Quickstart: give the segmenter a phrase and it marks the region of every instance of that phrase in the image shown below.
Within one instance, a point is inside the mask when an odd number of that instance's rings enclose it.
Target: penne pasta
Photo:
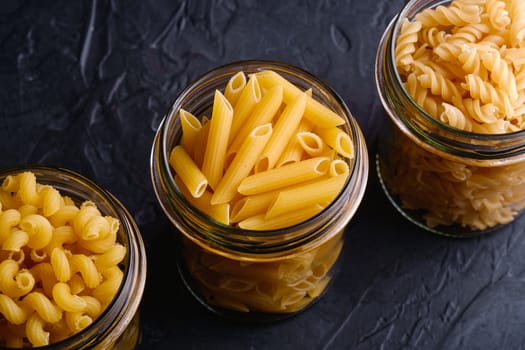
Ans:
[[[307,96],[302,92],[294,101],[287,105],[283,112],[279,117],[275,125],[274,131],[272,135],[255,166],[255,171],[258,172],[270,169],[274,167],[298,126],[304,114],[306,100]]]
[[[201,169],[203,161],[208,136],[210,123],[208,117],[204,116],[201,121],[202,126],[195,139],[195,145],[189,150],[186,152],[192,152],[194,161],[196,165]]]
[[[235,157],[223,176],[211,198],[211,205],[231,202],[237,192],[237,188],[242,180],[250,173],[259,155],[262,151],[270,138],[272,134],[272,125],[269,123],[256,127],[245,140]]]
[[[185,150],[192,150],[196,143],[197,136],[202,128],[201,122],[192,114],[184,109],[180,109],[179,114],[182,132],[180,144],[184,147]]]
[[[298,224],[315,215],[321,212],[325,208],[322,206],[317,204],[312,206],[302,208],[298,210],[285,212],[284,214],[267,218],[265,214],[257,215],[246,219],[238,223],[240,228],[248,230],[272,230],[284,227],[292,226]]]
[[[350,170],[348,164],[344,161],[340,159],[335,159],[331,161],[328,173],[331,176],[345,175],[349,175]]]
[[[256,173],[245,178],[241,181],[238,187],[239,194],[247,195],[252,195],[270,191],[289,186],[317,178],[327,173],[330,163],[329,159],[324,157],[317,157],[309,159],[275,168],[261,172]]]
[[[312,206],[318,203],[328,203],[334,200],[341,190],[347,178],[348,177],[344,175],[324,179],[290,189],[286,189],[280,192],[273,203],[271,203],[265,215],[265,218],[269,219],[280,216],[291,211],[296,211],[302,208]]]
[[[226,86],[224,91],[224,95],[228,100],[233,107],[236,103],[246,84],[246,78],[245,74],[240,70],[239,72],[232,76],[228,82]]]
[[[296,137],[298,141],[298,143],[301,147],[308,155],[313,157],[321,155],[325,151],[326,147],[324,141],[316,134],[312,132],[305,131],[303,132],[299,132]]]
[[[169,162],[192,196],[196,198],[201,197],[208,185],[208,180],[188,154],[183,146],[177,146],[171,151],[170,155]]]
[[[255,127],[271,122],[282,104],[282,86],[276,86],[268,91],[262,98],[258,104],[255,107],[253,111],[248,117],[245,122],[241,125],[236,133],[231,135],[231,141],[228,152],[230,155],[236,153],[240,147],[243,141]]]
[[[256,195],[246,196],[235,202],[231,209],[230,223],[236,223],[245,219],[252,216],[265,213],[269,205],[274,199],[278,193],[275,191],[271,191]]]
[[[232,124],[231,128],[231,132],[228,137],[222,136],[231,144],[232,137],[237,134],[238,131],[245,121],[247,117],[252,111],[257,103],[261,100],[262,94],[256,75],[251,75],[247,83],[234,106],[234,111]]]
[[[230,132],[232,125],[233,111],[232,107],[228,101],[220,91],[216,90],[214,100],[207,141],[202,166],[202,172],[206,177],[211,188],[214,189],[222,176]]]
[[[200,197],[196,198],[191,195],[178,176],[175,176],[175,181],[182,193],[185,197],[192,205],[217,221],[224,224],[229,225],[229,209],[230,207],[228,203],[222,204],[212,205],[211,202],[212,193],[206,190]]]
[[[305,118],[309,119],[314,124],[321,127],[335,127],[344,124],[344,120],[334,112],[311,97],[307,98],[305,110]],[[292,83],[277,73],[273,71],[266,70],[255,74],[257,76],[258,80],[263,87],[268,88],[272,86],[279,85],[283,86],[284,102],[288,104],[292,102],[302,91]]]
[[[354,158],[354,153],[353,144],[349,135],[341,129],[335,127],[331,128],[315,128],[315,132],[333,149],[339,154],[347,158]]]
[[[304,152],[304,148],[300,144],[298,136],[301,133],[310,131],[313,127],[311,122],[303,118],[300,123],[296,131],[296,135],[290,141],[285,149],[282,153],[281,156],[277,162],[276,167],[279,167],[288,164],[296,162],[301,160]]]

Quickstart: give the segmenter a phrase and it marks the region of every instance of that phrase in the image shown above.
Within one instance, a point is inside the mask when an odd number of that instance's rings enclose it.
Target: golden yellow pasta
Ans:
[[[344,119],[313,98],[308,95],[305,108],[305,118],[309,119],[314,124],[321,127],[333,127],[345,124],[344,123]],[[274,71],[267,70],[256,73],[258,80],[263,87],[270,88],[276,85],[283,86],[284,102],[288,104],[295,100],[302,91],[292,83]]]
[[[194,160],[190,167],[190,161],[169,161],[175,174],[174,180],[181,193],[191,205],[219,223],[253,231],[276,230],[302,223],[320,213],[340,192],[349,176],[349,158],[354,157],[352,139],[340,126],[345,120],[312,97],[312,90],[303,91],[272,70],[250,74],[247,84],[243,85],[244,74],[239,73],[230,78],[223,95],[215,93],[210,121],[204,120],[193,144],[175,146],[170,154],[186,148],[186,156]],[[234,260],[210,253],[189,241],[183,241],[189,247],[185,252],[185,259],[190,274],[211,304],[242,312],[256,311],[282,313],[291,313],[307,306],[323,292],[331,278],[336,258],[340,253],[340,248],[341,235],[337,235],[328,242],[298,256],[267,263],[251,263]],[[183,180],[193,167],[200,169],[209,182],[198,199],[191,194],[190,179]],[[94,260],[96,266],[105,265],[104,260],[119,260],[116,247]],[[219,156],[212,156],[211,147],[221,147]],[[94,290],[95,297],[104,290],[103,283]],[[321,127],[328,128],[319,134],[312,134],[312,131]],[[321,253],[333,248],[333,254]],[[222,129],[215,125],[225,123]],[[223,162],[223,149],[227,157]],[[203,142],[207,146],[203,153]]]
[[[432,116],[446,125],[469,132],[480,134],[504,134],[525,130],[525,101],[523,93],[523,62],[525,55],[523,48],[524,19],[522,2],[489,1],[485,2],[454,0],[445,5],[423,9],[410,20],[405,19],[396,40],[395,55],[396,67],[409,95]],[[503,166],[484,165],[474,166],[440,156],[422,149],[397,132],[388,166],[392,164],[392,169],[386,171],[385,181],[394,196],[399,198],[403,208],[420,211],[428,227],[457,225],[472,230],[482,230],[510,222],[524,207],[525,182],[518,176],[510,178],[508,174],[518,174],[525,166],[520,163]],[[491,178],[491,185],[485,182],[487,176]]]
[[[244,178],[237,187],[240,194],[247,195],[252,195],[270,191],[280,188],[294,185],[299,183],[317,178],[327,173],[331,161],[325,157],[316,157],[293,163],[254,174]]]
[[[211,204],[229,203],[233,199],[242,180],[248,176],[255,164],[258,157],[263,150],[272,135],[272,128],[271,124],[264,124],[253,129],[252,133],[245,139],[238,152],[233,159],[226,172],[218,184],[216,189],[211,198]]]
[[[183,146],[176,146],[170,154],[169,162],[193,197],[197,198],[202,196],[208,185],[208,180],[189,155]]]
[[[94,203],[87,201],[76,205],[70,198],[63,196],[52,186],[39,184],[35,175],[29,171],[5,177],[0,188],[0,317],[4,326],[0,332],[0,346],[43,346],[68,337],[91,324],[115,296],[122,280],[123,273],[119,265],[127,253],[126,248],[116,241],[116,235],[119,229],[119,221],[115,218],[102,215]],[[20,198],[14,202],[3,198]]]
[[[245,74],[241,71],[232,76],[228,82],[225,88],[224,94],[232,106],[234,106],[239,98],[243,90],[246,85],[246,78]]]
[[[185,149],[191,149],[191,145],[195,144],[195,140],[202,128],[201,121],[189,112],[181,109],[179,113],[181,124],[182,134],[183,136],[180,143]]]
[[[240,95],[234,106],[234,112],[233,119],[231,127],[231,132],[229,136],[228,144],[232,139],[233,135],[236,135],[238,131],[248,116],[252,111],[261,99],[262,94],[257,77],[253,74],[249,79],[246,85]]]
[[[304,114],[306,99],[307,97],[303,92],[285,108],[275,125],[273,134],[256,163],[255,168],[255,172],[267,170],[273,168],[281,156],[295,131],[299,125]]]
[[[210,123],[202,167],[202,172],[206,177],[211,188],[215,188],[222,175],[225,162],[228,143],[230,132],[232,126],[233,108],[221,92],[217,90],[215,94],[213,106],[212,116],[209,123]]]

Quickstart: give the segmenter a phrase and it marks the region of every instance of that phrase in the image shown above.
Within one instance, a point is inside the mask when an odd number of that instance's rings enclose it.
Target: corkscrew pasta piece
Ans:
[[[120,225],[117,219],[109,216],[103,216],[94,203],[87,201],[77,204],[50,185],[41,185],[34,174],[29,171],[5,177],[0,188],[0,316],[6,325],[0,333],[0,346],[43,346],[70,336],[91,324],[118,292],[123,274],[119,266],[127,253],[126,248],[115,240]]]
[[[400,26],[400,31],[396,40],[395,53],[396,66],[404,83],[409,87],[409,92],[416,102],[438,120],[443,113],[443,108],[438,107],[443,102],[449,103],[459,109],[471,121],[455,125],[472,126],[469,131],[487,133],[491,131],[503,133],[516,129],[521,130],[521,116],[525,101],[520,97],[524,79],[519,75],[525,62],[525,54],[522,50],[525,34],[525,6],[520,2],[507,2],[499,0],[469,1],[453,0],[448,4],[422,10],[412,20],[404,19]],[[487,114],[492,107],[484,109],[484,113],[467,113],[460,99],[480,100],[480,106],[493,105],[497,107],[493,116]],[[413,79],[414,73],[422,88],[428,89],[428,93],[416,88]],[[404,53],[409,46],[411,55],[410,61]]]
[[[401,33],[398,38],[397,44],[395,50],[396,64],[400,69],[404,69],[404,67],[408,67],[413,60],[413,55],[416,50],[415,44],[418,40],[418,33],[421,29],[421,22],[417,21],[411,22],[405,19],[402,24],[402,29]]]

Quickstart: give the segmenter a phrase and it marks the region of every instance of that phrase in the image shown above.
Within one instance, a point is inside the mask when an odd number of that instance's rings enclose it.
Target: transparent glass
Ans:
[[[6,176],[24,171],[31,171],[36,175],[38,183],[50,185],[57,189],[64,196],[70,196],[78,205],[87,199],[94,202],[103,215],[110,215],[120,220],[120,228],[116,239],[127,248],[127,253],[125,260],[121,263],[121,267],[124,272],[124,279],[119,291],[112,302],[100,316],[89,326],[80,332],[62,341],[38,348],[51,350],[72,349],[103,349],[115,350],[135,348],[140,339],[139,316],[139,307],[145,286],[146,272],[146,253],[139,229],[131,215],[117,198],[90,180],[79,174],[67,169],[37,165],[29,165],[0,169],[0,184]]]
[[[363,136],[357,123],[340,97],[322,81],[303,70],[283,63],[264,61],[242,61],[217,68],[200,77],[186,88],[176,99],[159,127],[153,144],[151,158],[151,176],[156,195],[164,212],[175,227],[181,233],[179,271],[187,287],[202,304],[214,312],[227,317],[254,320],[273,320],[292,315],[310,305],[322,295],[335,273],[340,259],[345,227],[359,206],[365,190],[368,172],[368,156]],[[342,127],[351,137],[357,155],[349,164],[351,174],[341,193],[326,209],[316,216],[295,226],[269,231],[251,231],[225,225],[217,222],[191,205],[180,192],[173,179],[174,175],[168,163],[168,157],[171,150],[180,141],[181,129],[178,114],[181,107],[197,116],[209,115],[215,89],[223,89],[230,78],[240,70],[248,74],[267,69],[274,70],[302,89],[312,88],[313,96],[345,119],[346,123]]]
[[[448,4],[449,1],[414,0],[409,2],[390,23],[379,42],[375,66],[376,87],[382,103],[391,123],[385,123],[376,158],[377,171],[385,193],[393,205],[405,218],[428,231],[442,235],[458,237],[473,237],[497,231],[501,227],[509,223],[522,213],[525,206],[525,181],[521,180],[525,171],[525,131],[503,134],[481,134],[459,130],[443,123],[425,111],[407,92],[396,68],[394,53],[395,45],[402,21],[413,17],[425,8]]]

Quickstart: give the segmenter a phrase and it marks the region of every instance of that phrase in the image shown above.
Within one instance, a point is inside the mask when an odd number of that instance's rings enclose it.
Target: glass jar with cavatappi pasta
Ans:
[[[180,234],[179,272],[185,284],[196,298],[211,311],[228,318],[261,321],[278,320],[295,314],[311,305],[322,296],[335,275],[341,260],[345,227],[355,213],[363,197],[368,175],[368,155],[363,136],[357,123],[340,97],[322,81],[302,69],[274,61],[241,61],[222,66],[204,74],[186,88],[176,99],[159,127],[153,144],[151,158],[151,176],[157,198],[164,212]]]
[[[386,195],[397,210],[407,219],[430,232],[455,237],[471,237],[490,233],[511,222],[522,213],[525,205],[525,98],[524,39],[523,33],[517,30],[525,9],[523,2],[484,2],[411,0],[390,23],[379,43],[376,61],[376,86],[383,105],[391,121],[385,125],[376,158],[377,171]]]
[[[43,346],[47,349],[103,349],[115,350],[135,348],[140,342],[139,308],[146,280],[146,257],[145,248],[137,225],[131,215],[118,199],[86,177],[67,169],[37,165],[29,165],[0,169],[0,348],[30,348]]]

